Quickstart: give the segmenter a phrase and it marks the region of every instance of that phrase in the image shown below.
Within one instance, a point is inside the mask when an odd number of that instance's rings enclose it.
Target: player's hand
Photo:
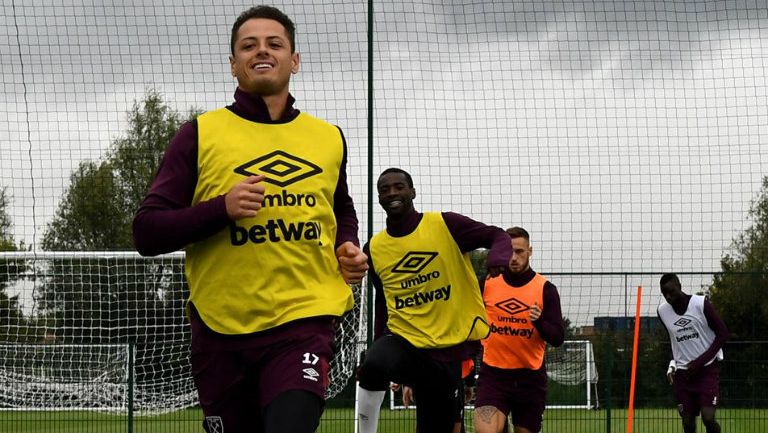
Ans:
[[[265,199],[265,187],[262,182],[266,177],[262,175],[253,175],[232,187],[229,192],[225,195],[225,202],[227,214],[232,221],[255,216],[262,207]]]
[[[541,315],[542,311],[541,307],[539,306],[537,302],[535,302],[534,305],[529,308],[529,312],[531,321],[535,321],[539,319]]]
[[[476,394],[476,387],[474,386],[464,386],[464,399],[466,404],[470,404],[474,403],[475,398]]]
[[[492,277],[497,277],[497,276],[502,274],[506,266],[491,266],[493,267],[488,267],[488,274]]]
[[[412,388],[406,385],[404,385],[403,387],[402,385],[403,403],[405,408],[407,409],[413,401],[413,392]]]
[[[676,369],[676,363],[674,359],[670,361],[668,367],[667,374],[667,378],[671,386],[674,382],[674,377]]]
[[[357,245],[355,245],[350,241],[345,242],[336,249],[336,254],[341,270],[342,276],[348,284],[360,283],[365,274],[368,269],[368,258]]]

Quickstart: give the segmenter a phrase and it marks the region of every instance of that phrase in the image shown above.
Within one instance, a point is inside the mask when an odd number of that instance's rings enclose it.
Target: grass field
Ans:
[[[125,415],[112,415],[89,412],[18,412],[0,411],[0,433],[124,433],[128,431]],[[607,433],[606,410],[570,410],[552,409],[545,413],[543,432],[570,433]],[[133,428],[133,433],[202,433],[201,422],[202,417],[199,410],[190,409],[160,416],[135,417]],[[768,408],[762,409],[722,409],[717,412],[724,433],[768,433]],[[634,433],[669,433],[682,432],[679,420],[673,408],[663,409],[640,409],[635,412]],[[413,433],[415,424],[413,411],[396,411],[382,410],[379,433]],[[353,433],[353,409],[326,409],[318,433]],[[611,433],[622,433],[626,431],[626,410],[612,410]],[[471,410],[468,414],[467,424],[471,427],[472,415]],[[703,426],[699,426],[697,431],[704,432]]]

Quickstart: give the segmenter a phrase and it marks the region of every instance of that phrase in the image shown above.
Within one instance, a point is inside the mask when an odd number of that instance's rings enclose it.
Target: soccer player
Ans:
[[[371,433],[376,431],[381,403],[388,385],[393,382],[411,387],[417,401],[417,432],[422,433],[452,433],[456,421],[455,410],[461,392],[461,361],[471,357],[480,347],[479,340],[486,337],[489,330],[476,276],[470,262],[468,253],[478,248],[490,248],[487,263],[490,273],[499,274],[508,261],[511,251],[509,238],[503,230],[452,212],[416,212],[413,202],[417,194],[410,174],[399,168],[389,168],[380,175],[377,184],[379,202],[387,214],[386,229],[374,236],[363,249],[369,257],[369,276],[376,290],[374,341],[360,367],[358,397],[360,433]]]
[[[299,71],[300,58],[295,49],[295,26],[288,16],[274,7],[260,6],[243,11],[232,26],[229,62],[237,84],[233,105],[203,114],[180,128],[168,147],[152,185],[134,219],[134,242],[141,255],[155,255],[186,248],[185,270],[190,290],[188,310],[192,333],[191,364],[207,432],[254,432],[275,433],[316,431],[324,406],[324,395],[328,385],[329,362],[333,353],[335,319],[352,308],[353,298],[348,283],[360,282],[368,266],[357,239],[358,222],[346,181],[347,148],[341,129],[297,110],[289,90],[290,77]]]
[[[672,386],[685,433],[694,433],[696,429],[695,418],[700,413],[707,433],[718,433],[722,430],[714,417],[719,396],[720,361],[724,358],[722,348],[729,335],[727,328],[709,301],[703,295],[690,296],[681,291],[681,284],[677,275],[669,273],[663,275],[660,280],[660,290],[665,299],[658,308],[657,312],[670,337],[673,357],[668,372],[668,378]]]
[[[510,412],[515,433],[535,433],[541,430],[547,390],[547,375],[544,360],[546,344],[557,347],[563,344],[565,331],[562,318],[559,294],[555,286],[544,277],[531,269],[530,262],[532,251],[529,232],[519,227],[512,227],[506,231],[511,238],[512,254],[508,268],[499,276],[487,279],[484,284],[483,297],[491,328],[490,337],[483,341],[484,351],[478,379],[475,406],[475,428],[477,433],[499,433],[505,430]]]

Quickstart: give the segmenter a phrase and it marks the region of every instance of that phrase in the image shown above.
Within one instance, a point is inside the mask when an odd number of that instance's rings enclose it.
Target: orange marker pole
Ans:
[[[639,339],[640,330],[641,310],[642,286],[638,286],[637,291],[636,313],[635,316],[633,345],[631,375],[628,413],[628,418],[627,433],[632,433],[634,413],[634,400],[636,377],[637,362]]]

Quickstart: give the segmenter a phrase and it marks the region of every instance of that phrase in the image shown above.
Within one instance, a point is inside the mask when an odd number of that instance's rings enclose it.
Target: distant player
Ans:
[[[369,275],[376,290],[375,340],[359,370],[359,424],[361,433],[376,432],[381,402],[390,382],[410,386],[417,401],[417,432],[422,433],[452,433],[456,423],[456,410],[463,393],[461,381],[461,361],[473,356],[480,348],[479,341],[487,336],[489,329],[477,279],[467,253],[479,248],[490,248],[487,264],[492,274],[498,274],[508,263],[511,250],[509,236],[500,228],[484,224],[452,212],[416,212],[413,203],[416,193],[411,175],[397,167],[383,171],[377,182],[379,202],[387,214],[386,229],[374,236],[364,248],[369,257]]]
[[[506,230],[510,236],[513,253],[507,269],[500,276],[486,280],[484,285],[483,296],[491,328],[491,335],[484,342],[483,360],[480,367],[475,404],[475,428],[477,433],[500,433],[507,430],[507,416],[511,413],[515,433],[535,433],[541,430],[547,390],[547,376],[544,360],[546,344],[558,347],[564,343],[564,330],[559,295],[555,286],[544,277],[531,269],[529,261],[532,251],[529,233],[520,227],[514,227]]]
[[[667,374],[672,386],[685,433],[694,433],[696,429],[695,418],[700,413],[707,433],[719,433],[721,429],[714,416],[719,397],[719,386],[720,364],[723,358],[722,347],[728,338],[728,330],[710,302],[703,296],[697,295],[693,296],[682,293],[681,284],[677,275],[669,273],[662,276],[660,280],[660,290],[665,299],[658,308],[658,315],[669,334],[673,356]]]

